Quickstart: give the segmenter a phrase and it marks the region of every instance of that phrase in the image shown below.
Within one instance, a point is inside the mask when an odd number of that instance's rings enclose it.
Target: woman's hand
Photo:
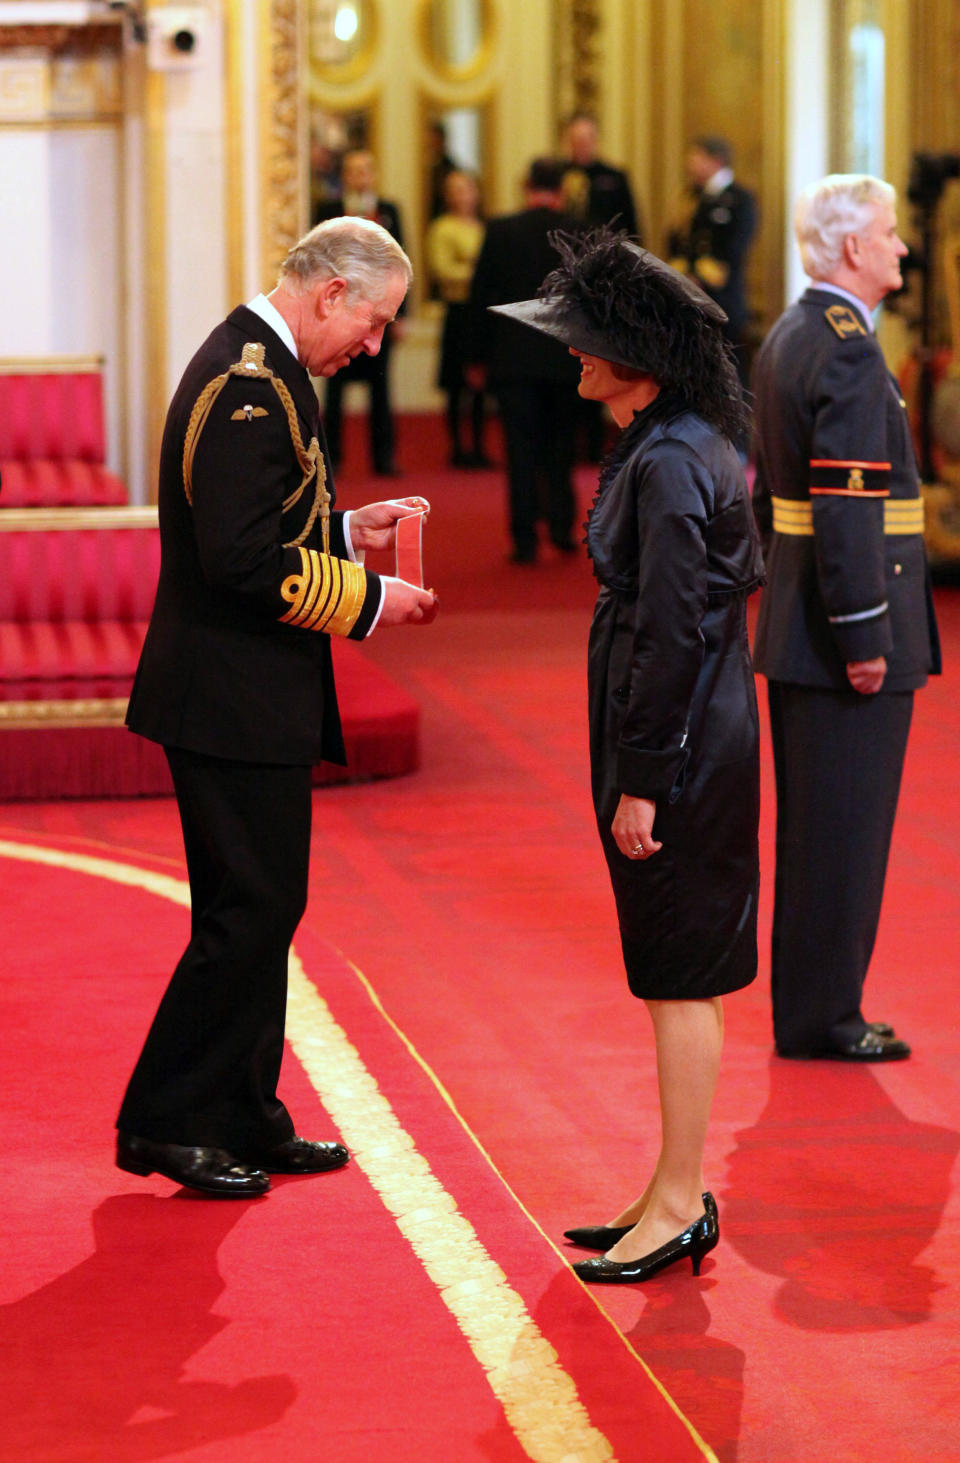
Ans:
[[[652,831],[656,812],[656,803],[647,799],[622,795],[611,826],[611,831],[619,849],[627,858],[640,859],[651,856],[662,848],[662,843],[654,840]]]
[[[408,497],[369,504],[350,513],[350,537],[354,550],[390,549],[395,541],[395,524],[398,519],[416,513],[428,514],[430,509],[428,501],[421,497]]]

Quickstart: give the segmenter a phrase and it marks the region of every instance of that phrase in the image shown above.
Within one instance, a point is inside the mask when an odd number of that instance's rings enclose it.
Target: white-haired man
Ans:
[[[350,513],[332,512],[317,397],[309,376],[330,376],[362,352],[374,357],[411,281],[410,260],[376,223],[350,218],[320,224],[290,250],[275,290],[238,308],[213,331],[189,363],[168,412],[161,453],[159,491],[161,566],[158,592],[129,705],[128,726],[165,747],[182,823],[191,894],[191,932],[130,1080],[118,1120],[117,1163],[129,1173],[157,1172],[206,1194],[247,1198],[267,1191],[270,1173],[317,1173],[344,1165],[349,1155],[341,1144],[300,1139],[276,1090],[283,1050],[289,945],[306,903],[310,837],[312,763],[346,761],[331,667],[330,635],[361,639],[377,626],[428,622],[437,609],[432,593],[363,568],[364,549],[391,546],[397,519],[428,505],[418,498],[371,504]]]
[[[872,311],[901,283],[900,262],[907,251],[897,232],[894,190],[883,181],[864,175],[834,175],[807,189],[798,202],[794,226],[811,287],[776,323],[759,352],[754,373],[757,477],[754,506],[766,551],[768,583],[761,600],[754,652],[755,665],[768,679],[777,791],[777,833],[772,965],[774,1037],[780,1055],[871,1062],[906,1058],[911,1051],[888,1024],[865,1020],[861,994],[875,939],[914,693],[939,666],[939,651],[922,534],[923,508],[905,404],[875,338]]]

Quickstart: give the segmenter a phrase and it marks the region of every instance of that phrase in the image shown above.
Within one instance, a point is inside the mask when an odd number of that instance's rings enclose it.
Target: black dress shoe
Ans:
[[[564,1232],[565,1237],[574,1244],[585,1248],[606,1251],[619,1241],[633,1226],[629,1225],[624,1227],[590,1226],[570,1229]]]
[[[720,1236],[716,1203],[711,1193],[703,1193],[704,1213],[674,1239],[638,1260],[623,1263],[614,1261],[604,1255],[575,1263],[572,1268],[581,1279],[593,1283],[623,1284],[643,1282],[668,1266],[688,1256],[692,1259],[693,1275],[698,1276],[703,1257],[717,1245]]]
[[[313,1174],[333,1170],[344,1166],[349,1160],[350,1155],[346,1147],[338,1142],[326,1141],[313,1141],[296,1136],[268,1150],[245,1154],[245,1161],[270,1174]]]
[[[813,1054],[825,1059],[853,1062],[879,1062],[907,1059],[911,1054],[911,1049],[907,1043],[893,1036],[881,1035],[869,1027],[858,1041],[839,1047]]]
[[[258,1197],[270,1188],[269,1174],[254,1166],[240,1161],[224,1149],[206,1146],[189,1146],[156,1142],[120,1132],[117,1139],[116,1165],[122,1170],[143,1176],[156,1172],[184,1186],[213,1196],[243,1198]]]

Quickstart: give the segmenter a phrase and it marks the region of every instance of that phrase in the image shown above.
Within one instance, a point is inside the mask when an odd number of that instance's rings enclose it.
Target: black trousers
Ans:
[[[342,454],[343,390],[351,381],[364,381],[369,387],[369,417],[370,449],[374,471],[380,473],[391,472],[395,465],[395,431],[389,396],[389,364],[390,348],[385,341],[376,357],[361,355],[326,381],[324,403],[324,427],[329,454],[334,467],[340,465]]]
[[[289,945],[306,905],[311,819],[311,772],[310,767],[261,765],[212,758],[167,747],[182,826],[191,893],[191,936],[159,1007],[124,1097],[117,1124],[120,1130],[155,1141],[222,1147],[236,1154],[274,1146],[293,1135],[293,1122],[275,1093],[283,1054]]]
[[[860,1000],[876,937],[888,857],[913,705],[912,691],[863,695],[852,690],[823,690],[770,681],[769,701],[777,791],[776,873],[772,947],[773,1031],[778,1052],[801,1056],[858,1040],[867,1031]]]
[[[537,543],[536,520],[545,517],[552,542],[560,546],[570,543],[576,508],[572,482],[578,397],[568,382],[530,382],[499,383],[495,389],[504,433],[508,477],[510,530],[517,553],[533,556]]]

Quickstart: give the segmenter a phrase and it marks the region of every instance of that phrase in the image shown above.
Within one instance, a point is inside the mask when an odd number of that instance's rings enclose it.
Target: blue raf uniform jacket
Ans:
[[[849,688],[846,664],[884,656],[888,662],[883,691],[912,690],[941,668],[923,537],[923,503],[905,404],[865,316],[834,291],[811,288],[779,318],[759,352],[754,373],[757,476],[753,504],[766,555],[767,585],[761,601],[754,647],[754,666],[770,679],[819,688]]]

